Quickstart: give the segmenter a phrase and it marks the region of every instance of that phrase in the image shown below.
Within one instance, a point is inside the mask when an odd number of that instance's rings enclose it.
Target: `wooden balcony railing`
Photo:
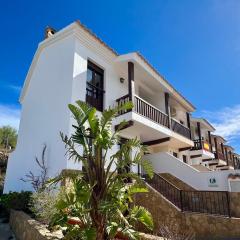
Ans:
[[[119,107],[120,107],[124,105],[125,103],[130,101],[129,94],[127,94],[121,97],[116,100],[118,108]],[[121,110],[117,113],[120,115],[124,114],[130,111],[126,110]]]
[[[230,209],[230,205],[229,194],[227,191],[197,191],[182,190],[178,188],[174,185],[158,174],[155,173],[153,179],[146,178],[146,182],[160,193],[170,201],[176,206],[184,212],[188,212],[203,213],[208,214],[219,215],[231,217]]]
[[[134,95],[134,108],[133,110],[137,113],[161,125],[165,127],[170,128],[169,120],[169,116],[168,115],[146,101],[138,96]],[[191,136],[190,129],[173,119],[171,119],[171,127],[173,131],[191,140]],[[117,99],[116,101],[118,106],[122,105],[130,100],[129,95],[127,94],[122,97]],[[126,114],[124,113],[129,112],[125,110],[121,110],[120,112],[119,110],[119,115]]]
[[[207,151],[211,152],[211,148],[209,143],[203,140],[197,139],[198,140],[193,140],[194,144],[194,146],[190,149],[193,150],[201,150],[203,149]]]
[[[215,158],[216,159],[226,160],[225,159],[225,155],[221,152],[219,151],[215,152],[217,151],[214,152]]]
[[[144,100],[141,98],[137,96],[135,96],[134,101],[134,111],[143,116],[159,124],[169,128],[169,120],[168,115],[160,111],[160,110],[148,103]]]
[[[190,129],[186,127],[180,123],[173,119],[171,119],[171,122],[172,130],[177,133],[189,139],[191,139],[191,134]]]

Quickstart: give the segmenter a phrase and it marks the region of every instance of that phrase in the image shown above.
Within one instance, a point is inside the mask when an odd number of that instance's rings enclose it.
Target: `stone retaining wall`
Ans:
[[[56,232],[53,233],[46,229],[46,226],[33,219],[28,215],[24,212],[20,211],[11,210],[10,219],[10,225],[17,239],[18,240],[54,240],[61,239],[63,236],[61,232],[60,231]],[[163,238],[150,235],[141,233],[140,236],[141,236],[140,240],[163,240]]]
[[[154,219],[155,227],[154,232],[159,234],[162,228],[166,227],[166,228],[170,229],[173,233],[177,233],[182,236],[187,235],[193,236],[197,239],[205,240],[222,239],[229,237],[240,237],[240,218],[234,218],[220,217],[211,215],[203,214],[187,213],[183,213],[170,202],[159,193],[155,190],[149,186],[149,192],[137,195],[135,200],[136,204],[143,206],[149,210],[152,214]],[[234,196],[236,202],[237,201],[238,195]]]
[[[11,210],[10,219],[10,225],[17,239],[18,240],[52,240],[61,239],[63,235],[59,232],[52,233],[48,230],[46,228],[44,225],[33,219],[28,215],[24,212],[20,211]]]
[[[240,218],[240,192],[230,192],[230,206],[231,214],[232,216]]]

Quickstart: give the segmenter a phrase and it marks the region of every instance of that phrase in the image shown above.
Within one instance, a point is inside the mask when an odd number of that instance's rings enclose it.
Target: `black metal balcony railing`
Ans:
[[[184,212],[192,212],[210,214],[217,215],[221,215],[231,217],[230,211],[230,207],[229,194],[227,191],[197,191],[182,190],[178,188],[159,175],[155,173],[153,179],[146,178],[146,180],[149,184],[151,186],[155,189],[165,197],[176,206]]]
[[[160,111],[160,110],[148,103],[144,100],[137,96],[135,96],[134,99],[134,111],[143,116],[157,123],[166,127],[169,127],[169,120],[168,115]]]
[[[150,104],[146,101],[138,96],[134,95],[134,107],[133,111],[165,127],[170,128],[169,120],[169,116],[165,113],[162,112],[162,111]],[[191,140],[191,136],[190,129],[173,119],[171,119],[171,129],[175,132]],[[129,95],[127,94],[122,97],[117,99],[116,102],[117,102],[117,106],[122,106],[122,105],[130,100]],[[126,113],[130,111],[122,110],[120,112],[119,110],[119,115],[125,114]]]
[[[189,139],[191,138],[191,134],[190,129],[186,127],[180,123],[173,119],[171,119],[171,122],[172,130],[177,133]]]

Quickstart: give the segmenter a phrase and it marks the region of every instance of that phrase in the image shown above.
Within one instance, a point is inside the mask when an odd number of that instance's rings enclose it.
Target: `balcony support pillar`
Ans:
[[[169,122],[169,127],[171,130],[171,116],[169,102],[170,97],[169,93],[165,92],[165,111],[168,116]]]
[[[225,156],[225,153],[223,143],[221,143],[221,148],[224,158]],[[226,159],[227,158],[225,158],[225,159]]]
[[[190,131],[190,139],[192,139],[192,138],[191,134],[192,136],[191,131],[190,116],[190,113],[188,112],[186,112],[187,121],[187,125]]]
[[[229,165],[228,152],[226,147],[225,149],[225,155],[227,163],[228,167]]]
[[[202,143],[202,137],[201,130],[201,126],[200,122],[197,122],[197,128],[199,139],[200,148],[202,149],[203,148]]]
[[[132,62],[128,62],[128,88],[129,100],[133,102],[134,98],[133,100],[134,92],[134,63]]]
[[[209,130],[208,133],[208,137],[210,148],[211,153],[213,151],[212,146],[211,132]]]
[[[215,158],[218,159],[219,159],[218,152],[217,143],[217,139],[218,138],[214,137],[215,151]]]

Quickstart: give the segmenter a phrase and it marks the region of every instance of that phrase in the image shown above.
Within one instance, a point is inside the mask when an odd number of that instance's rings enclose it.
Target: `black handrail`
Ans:
[[[178,188],[174,185],[166,180],[166,179],[155,173],[152,179],[146,178],[147,183],[155,189],[165,197],[182,211],[187,212],[205,213],[208,214],[219,215],[231,217],[230,208],[230,202],[229,193],[226,191],[196,191],[182,190]]]

